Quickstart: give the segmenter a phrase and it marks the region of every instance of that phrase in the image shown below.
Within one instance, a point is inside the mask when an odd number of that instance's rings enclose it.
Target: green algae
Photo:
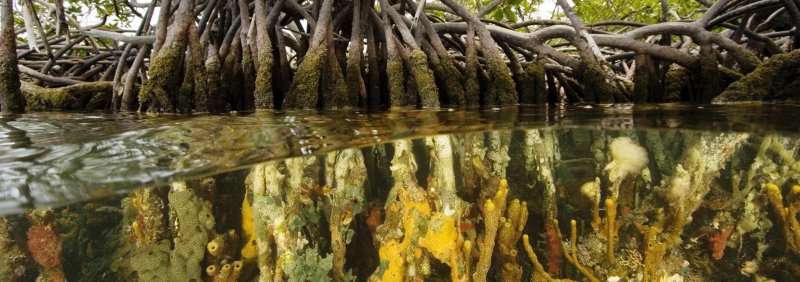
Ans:
[[[518,96],[513,78],[512,78],[510,70],[501,56],[492,52],[487,52],[486,56],[487,62],[487,69],[489,76],[489,84],[486,95],[486,105],[492,106],[516,104],[518,101]]]
[[[191,42],[190,47],[191,51],[190,54],[192,62],[193,72],[193,76],[192,78],[194,86],[194,91],[189,104],[193,106],[196,111],[198,108],[198,101],[203,101],[207,104],[209,93],[208,79],[209,75],[205,66],[202,46],[196,42]],[[194,109],[189,108],[187,112],[190,112]]]
[[[416,87],[420,97],[421,104],[423,108],[439,108],[439,94],[433,74],[433,73],[428,66],[427,57],[423,51],[419,50],[414,50],[410,52],[410,66],[415,82]]]
[[[283,108],[290,109],[311,109],[317,106],[319,99],[318,91],[320,86],[321,73],[328,48],[326,43],[315,50],[311,50],[303,57],[303,61],[300,65],[293,80],[289,91],[287,94],[283,103]]]
[[[546,93],[547,95],[545,72],[544,64],[539,60],[535,60],[530,63],[524,71],[524,72],[518,75],[518,89],[520,96],[520,103],[525,104],[541,104],[546,102]]]
[[[687,86],[689,82],[689,77],[684,68],[680,66],[673,64],[668,70],[665,76],[664,83],[664,93],[663,102],[669,102],[680,101]]]
[[[614,102],[614,97],[618,95],[619,90],[606,80],[607,74],[598,63],[581,63],[579,67],[575,70],[575,77],[579,79],[583,87],[584,99],[588,102],[592,102],[609,103]]]
[[[327,59],[324,63],[321,73],[322,85],[321,91],[323,99],[323,108],[334,108],[353,107],[357,106],[357,92],[349,92],[342,70],[336,57],[331,48],[327,53]]]
[[[216,48],[210,48],[209,54],[210,53],[205,62],[205,84],[207,88],[204,95],[195,95],[195,110],[199,112],[205,112],[216,111],[221,104],[218,100],[220,99],[220,87],[221,65],[219,58],[216,54]]]
[[[458,106],[464,106],[467,104],[466,100],[466,96],[462,73],[457,69],[451,56],[440,57],[438,62],[439,78],[443,80],[447,97],[447,103]]]
[[[256,67],[253,55],[250,47],[246,45],[242,45],[241,62],[243,86],[244,90],[243,103],[242,109],[251,110],[255,108],[255,102],[254,93],[256,85],[255,86],[256,72]]]
[[[728,86],[721,94],[713,99],[713,102],[756,101],[781,100],[797,100],[800,87],[800,49],[789,53],[776,55],[766,61],[744,77]]]
[[[406,94],[404,85],[406,80],[405,77],[405,72],[402,60],[399,56],[395,55],[390,57],[387,63],[387,72],[390,97],[390,107],[405,107],[414,106],[415,104]]]
[[[362,104],[366,105],[366,87],[364,83],[364,79],[362,76],[362,64],[363,56],[359,54],[354,55],[350,54],[347,59],[346,66],[346,74],[345,72],[347,90],[349,93],[356,94],[356,98],[360,98],[365,102]],[[353,104],[357,105],[358,101]]]
[[[150,102],[150,110],[155,111],[162,110],[160,111],[172,112],[176,110],[175,99],[170,93],[178,93],[181,83],[180,71],[184,48],[183,44],[177,43],[162,48],[153,59],[149,66],[149,79],[145,80],[139,93],[140,106]]]
[[[2,112],[8,112],[12,113],[19,112],[23,112],[25,103],[22,92],[20,90],[20,84],[19,75],[16,69],[16,60],[10,61],[0,60],[0,98],[4,99],[0,101],[0,105]],[[16,59],[13,55],[12,57]]]
[[[634,88],[633,89],[632,98],[633,102],[645,102],[650,99],[654,99],[657,94],[658,89],[660,89],[660,84],[652,60],[649,56],[642,54],[635,54],[635,69],[633,79]]]
[[[100,81],[96,82],[90,82],[57,88],[44,88],[28,82],[22,82],[21,87],[21,91],[25,97],[26,107],[29,110],[77,109],[84,109],[96,93],[102,93],[109,94],[113,91],[113,86],[112,82],[106,81]]]
[[[481,71],[477,58],[477,55],[473,56],[468,55],[466,59],[466,67],[465,88],[465,98],[467,106],[476,106],[480,104],[480,95],[481,91],[479,82],[478,81],[478,72]]]
[[[699,55],[698,82],[696,85],[699,93],[699,101],[704,102],[708,102],[718,95],[722,92],[721,77],[718,67],[718,61],[714,50],[709,46],[701,46],[700,57]]]
[[[272,88],[272,69],[273,61],[271,43],[268,36],[266,36],[266,44],[259,46],[258,57],[259,64],[256,71],[254,96],[256,109],[269,109],[274,108],[274,96]]]

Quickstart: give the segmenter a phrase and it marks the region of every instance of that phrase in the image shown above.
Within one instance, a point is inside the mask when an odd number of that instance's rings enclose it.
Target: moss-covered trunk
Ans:
[[[190,24],[193,24],[194,10],[194,1],[182,1],[178,9],[175,13],[175,18],[173,23],[169,27],[168,33],[163,46],[157,53],[150,64],[149,71],[149,78],[145,81],[139,94],[140,108],[147,103],[149,111],[156,111],[173,112],[180,108],[184,108],[184,105],[177,105],[178,101],[176,94],[180,92],[182,77],[182,62],[186,46],[187,32]]]
[[[321,4],[319,15],[311,40],[309,49],[299,66],[283,104],[283,108],[291,109],[295,108],[308,109],[320,107],[320,93],[325,93],[325,97],[332,107],[340,106],[338,101],[347,94],[341,69],[331,48],[334,48],[332,24],[333,0],[325,0]]]
[[[796,100],[800,99],[800,59],[800,49],[789,53],[774,56],[755,69],[755,70],[727,87],[720,95],[713,99],[713,102],[756,101],[783,100]]]
[[[456,13],[467,21],[468,25],[474,28],[481,40],[481,44],[483,48],[484,56],[487,62],[486,66],[489,78],[486,96],[484,104],[488,106],[518,104],[518,98],[511,72],[500,52],[498,45],[492,37],[484,23],[479,20],[476,16],[468,12],[465,7],[452,0],[441,0],[444,4],[453,9]]]
[[[255,106],[256,109],[265,109],[274,108],[274,96],[272,86],[273,57],[272,44],[269,34],[271,30],[268,25],[265,5],[264,0],[256,0],[254,13],[255,21],[257,49],[257,57],[258,63],[256,67],[256,72],[254,92]]]

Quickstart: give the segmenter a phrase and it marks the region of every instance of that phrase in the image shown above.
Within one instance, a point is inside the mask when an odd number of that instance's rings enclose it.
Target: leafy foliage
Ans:
[[[74,21],[68,19],[71,28],[81,28],[75,25],[76,21],[84,26],[102,23],[106,19],[102,28],[107,29],[116,29],[126,27],[130,27],[130,23],[134,16],[128,7],[111,0],[66,0],[64,3],[64,11],[68,18],[74,19]],[[49,30],[56,25],[55,6],[55,0],[47,0],[48,5],[46,6],[39,2],[33,1],[35,11],[45,30]],[[15,6],[15,26],[24,26],[21,12],[20,3]],[[26,41],[24,38],[20,37],[20,41]]]
[[[504,22],[512,24],[517,22],[526,20],[532,18],[537,6],[542,3],[542,0],[534,0],[530,1],[526,0],[506,0],[484,16],[486,18],[490,18],[496,21]],[[472,12],[476,12],[493,2],[495,0],[460,0],[459,2],[469,9]]]
[[[574,7],[576,12],[585,22],[590,24],[602,21],[621,20],[650,24],[660,22],[662,11],[660,1],[656,0],[574,0]],[[676,12],[680,17],[691,18],[702,5],[694,0],[669,0],[668,5],[669,9]],[[671,15],[671,20],[674,20]]]

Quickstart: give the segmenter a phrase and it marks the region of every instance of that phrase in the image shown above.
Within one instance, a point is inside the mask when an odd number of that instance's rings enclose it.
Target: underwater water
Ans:
[[[558,278],[582,281],[717,281],[721,280],[792,281],[800,277],[800,105],[741,104],[737,105],[626,105],[579,107],[518,107],[475,111],[307,112],[263,112],[225,115],[167,116],[47,113],[0,117],[0,229],[0,281],[85,281],[495,281],[551,281]]]

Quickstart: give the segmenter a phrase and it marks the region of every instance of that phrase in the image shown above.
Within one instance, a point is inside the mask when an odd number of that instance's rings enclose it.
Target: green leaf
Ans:
[[[502,21],[504,17],[502,10],[495,10],[492,14],[492,18],[497,21]]]
[[[511,8],[507,6],[503,9],[503,13],[505,14],[506,19],[510,22],[517,22],[517,17],[515,13],[510,9]]]

